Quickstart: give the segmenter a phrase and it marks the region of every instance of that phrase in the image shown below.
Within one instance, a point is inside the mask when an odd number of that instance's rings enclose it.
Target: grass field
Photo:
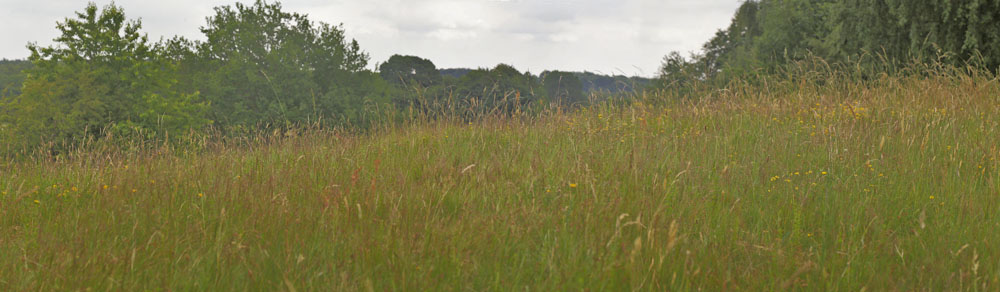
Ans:
[[[284,290],[288,291],[569,290],[621,291],[824,290],[842,291],[929,290],[997,291],[1000,287],[1000,87],[996,79],[972,74],[902,78],[886,77],[867,83],[841,81],[818,85],[789,81],[767,86],[736,86],[703,98],[665,101],[649,95],[632,104],[604,104],[568,113],[551,113],[532,118],[488,118],[471,123],[451,121],[409,123],[362,134],[314,130],[219,142],[207,139],[199,152],[163,146],[141,151],[94,150],[58,159],[48,157],[8,162],[0,166],[0,290]]]

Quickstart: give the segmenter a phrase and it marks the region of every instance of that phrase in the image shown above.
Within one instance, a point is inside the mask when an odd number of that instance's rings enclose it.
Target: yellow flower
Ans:
[[[578,185],[575,183],[570,183],[569,186],[571,188],[576,188]]]
[[[929,197],[930,200],[934,200],[935,198],[936,197],[932,195],[930,196]]]
[[[36,204],[40,204],[40,201],[36,199],[35,201],[34,199],[34,203]]]
[[[829,174],[825,171],[821,172],[822,175],[826,175]]]
[[[71,187],[71,191],[75,192],[78,191],[78,188],[74,186],[75,187]]]
[[[137,191],[137,189],[131,189],[132,194],[133,193],[136,193]]]
[[[103,189],[106,190],[110,187],[107,185],[103,185]]]
[[[202,197],[205,195],[202,193],[198,193],[198,197]]]

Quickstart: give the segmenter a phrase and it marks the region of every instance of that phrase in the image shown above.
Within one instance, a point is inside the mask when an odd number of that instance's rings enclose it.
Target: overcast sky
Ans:
[[[430,59],[440,68],[465,67],[492,67],[499,63],[510,64],[523,71],[565,70],[646,76],[654,75],[662,57],[671,51],[694,52],[719,29],[726,27],[741,0],[326,0],[281,0],[285,10],[309,15],[310,19],[335,24],[342,23],[348,35],[360,42],[361,48],[372,56],[371,64],[382,62],[393,54],[415,55]],[[24,58],[29,54],[25,46],[29,41],[47,45],[58,35],[55,24],[85,7],[87,0],[0,0],[0,58]],[[152,40],[177,35],[202,40],[199,30],[215,6],[232,4],[236,1],[196,0],[117,0],[116,4],[123,7],[128,18],[141,18],[144,30]],[[107,5],[109,0],[96,0],[99,6]]]

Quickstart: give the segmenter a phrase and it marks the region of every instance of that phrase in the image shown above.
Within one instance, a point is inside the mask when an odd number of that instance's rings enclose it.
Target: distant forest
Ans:
[[[578,79],[580,86],[579,91],[583,96],[573,96],[572,99],[581,102],[585,101],[586,97],[593,94],[615,94],[641,91],[654,82],[655,79],[635,76],[613,75],[608,75],[586,72],[543,71],[539,76],[531,76],[537,80],[542,79],[550,73],[564,74],[569,73],[576,79],[564,81],[570,83],[575,83]],[[20,94],[21,87],[28,71],[33,67],[29,60],[17,59],[12,60],[6,59],[0,59],[0,90],[6,90],[0,96],[12,96]],[[451,79],[452,83],[457,82],[460,78],[473,71],[487,71],[490,69],[449,68],[439,70],[442,80]],[[414,56],[397,56],[401,57],[416,57]],[[394,78],[389,76],[385,78]]]
[[[0,139],[31,146],[103,135],[135,135],[148,139],[158,139],[170,132],[192,132],[212,125],[215,129],[240,131],[267,126],[314,125],[364,127],[372,122],[372,109],[392,108],[430,116],[444,114],[469,118],[485,113],[501,115],[521,111],[540,111],[555,105],[573,107],[595,100],[627,97],[629,93],[652,92],[673,98],[691,98],[695,92],[687,88],[723,88],[731,82],[752,82],[756,77],[787,72],[789,67],[808,62],[822,66],[845,66],[861,73],[858,78],[872,78],[914,63],[927,63],[984,67],[995,73],[1000,67],[1000,0],[875,0],[767,0],[743,2],[727,28],[718,31],[699,52],[666,54],[656,79],[602,75],[586,72],[545,71],[537,75],[503,64],[488,69],[438,69],[432,61],[416,56],[395,55],[374,67],[358,42],[347,38],[343,27],[315,21],[302,14],[285,11],[280,3],[259,0],[251,4],[236,4],[217,7],[200,29],[204,40],[190,40],[180,36],[151,43],[142,31],[142,21],[129,19],[122,7],[87,5],[81,12],[56,24],[61,33],[52,47],[29,45],[29,61],[0,60]]]

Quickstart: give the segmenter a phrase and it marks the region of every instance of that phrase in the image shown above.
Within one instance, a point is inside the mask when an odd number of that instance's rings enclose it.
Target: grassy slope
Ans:
[[[1000,89],[995,80],[957,78],[891,79],[869,89],[848,83],[823,87],[793,85],[784,90],[732,90],[720,97],[700,102],[598,107],[571,114],[555,114],[532,120],[491,120],[469,125],[443,122],[407,126],[366,136],[316,132],[240,144],[215,145],[200,155],[174,151],[89,153],[66,161],[17,163],[0,168],[0,289],[9,290],[121,289],[296,290],[554,290],[695,289],[814,290],[933,290],[1000,289],[1000,142]]]

